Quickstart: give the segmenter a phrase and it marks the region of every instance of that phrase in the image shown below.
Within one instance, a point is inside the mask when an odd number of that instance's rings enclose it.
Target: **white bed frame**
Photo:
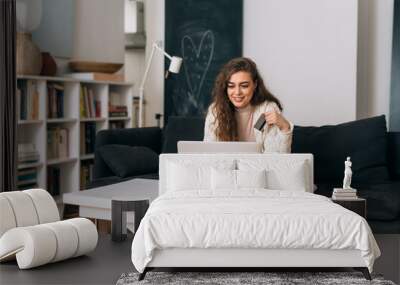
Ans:
[[[147,272],[155,268],[185,268],[192,267],[215,268],[219,267],[226,268],[237,268],[240,272],[245,268],[294,268],[298,267],[321,268],[336,268],[351,267],[362,272],[367,280],[372,280],[365,262],[362,258],[360,250],[340,250],[318,249],[242,249],[235,248],[219,249],[212,248],[208,249],[178,248],[155,250],[152,260],[140,275],[138,280],[142,280]],[[212,156],[205,154],[162,154],[160,157],[160,175],[159,190],[160,194],[165,192],[166,167],[168,159],[179,159],[186,158],[211,160],[221,158],[222,155],[225,158],[247,158],[252,157],[256,158],[261,155],[264,157],[269,156],[273,159],[278,155],[283,157],[288,155],[295,159],[305,160],[309,166],[309,191],[313,193],[313,158],[312,154],[217,154]]]

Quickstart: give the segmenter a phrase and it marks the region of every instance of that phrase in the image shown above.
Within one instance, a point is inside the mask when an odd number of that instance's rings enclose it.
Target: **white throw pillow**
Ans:
[[[225,169],[220,169],[212,168],[211,171],[211,189],[214,190],[235,190],[236,188],[236,175],[235,170]]]
[[[198,190],[211,190],[211,168],[220,169],[234,169],[235,163],[234,161],[217,161],[214,163],[207,162],[199,163],[193,163],[189,161],[181,161],[178,160],[174,161],[169,161],[167,167],[167,191],[175,191]]]
[[[243,188],[266,188],[266,170],[250,170],[252,171],[244,170],[239,170],[219,169],[211,168],[211,189],[215,191],[216,190],[239,190]]]
[[[236,176],[237,188],[266,188],[267,186],[267,179],[266,172],[263,168],[262,170],[236,170]]]
[[[266,171],[266,189],[277,190],[302,191],[307,191],[309,183],[309,173],[310,171],[307,162],[304,160],[298,161],[291,159],[282,159],[278,157],[275,159],[240,159],[237,161],[239,170],[245,170],[250,171],[265,169]]]
[[[303,191],[306,192],[308,183],[307,182],[307,177],[306,173],[307,173],[305,161],[300,163],[292,164],[292,167],[284,169],[283,171],[279,169],[271,169],[267,170],[267,188],[275,190]]]

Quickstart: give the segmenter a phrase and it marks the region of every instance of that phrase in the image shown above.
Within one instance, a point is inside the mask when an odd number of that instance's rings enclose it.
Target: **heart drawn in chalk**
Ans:
[[[214,33],[210,30],[206,30],[201,37],[200,44],[196,46],[192,37],[186,34],[182,39],[181,46],[183,58],[186,81],[189,88],[189,92],[194,100],[198,102],[200,94],[204,81],[212,60],[214,52]]]

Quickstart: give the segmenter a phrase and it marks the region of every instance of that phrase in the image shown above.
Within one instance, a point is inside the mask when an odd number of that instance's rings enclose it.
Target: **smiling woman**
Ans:
[[[254,62],[248,58],[241,57],[230,60],[221,70],[216,79],[212,93],[213,101],[208,111],[206,119],[204,141],[254,141],[263,145],[264,152],[290,152],[292,136],[293,125],[281,114],[282,106],[279,100],[267,90]],[[258,130],[253,127],[259,118],[265,118],[266,124]]]

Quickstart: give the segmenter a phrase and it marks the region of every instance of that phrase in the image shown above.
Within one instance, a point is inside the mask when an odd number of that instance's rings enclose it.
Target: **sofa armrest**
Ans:
[[[400,132],[389,132],[388,135],[388,165],[389,173],[392,179],[395,179],[400,180]]]
[[[133,146],[144,146],[150,148],[158,154],[161,152],[162,136],[162,130],[158,127],[148,127],[144,128],[137,128],[121,129],[103,130],[99,131],[96,136],[95,151],[94,167],[93,172],[93,178],[98,179],[104,177],[113,176],[114,174],[105,163],[99,154],[98,149],[102,146],[106,145],[115,144]]]

